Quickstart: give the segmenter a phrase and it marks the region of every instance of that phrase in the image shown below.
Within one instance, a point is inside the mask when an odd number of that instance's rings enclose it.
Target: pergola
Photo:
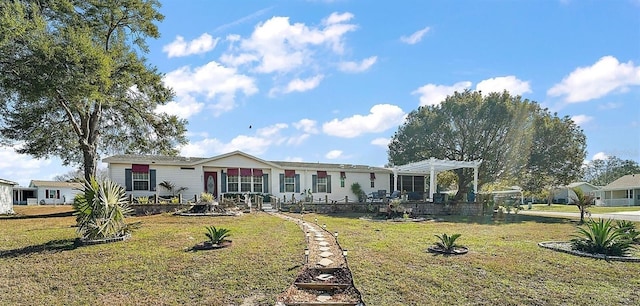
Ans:
[[[394,174],[394,186],[395,190],[398,190],[398,175],[429,175],[430,179],[429,192],[430,190],[430,199],[433,200],[433,195],[436,188],[437,180],[437,174],[440,172],[462,168],[474,168],[474,193],[477,194],[478,188],[478,169],[483,160],[471,161],[464,161],[442,160],[431,158],[430,159],[399,166],[395,166],[392,170]]]

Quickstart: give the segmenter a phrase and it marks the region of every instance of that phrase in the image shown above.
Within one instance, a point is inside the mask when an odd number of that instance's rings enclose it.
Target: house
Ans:
[[[219,201],[224,194],[268,194],[283,200],[300,199],[306,191],[310,191],[315,201],[344,201],[347,196],[349,201],[357,201],[357,196],[350,191],[352,183],[359,183],[363,191],[368,194],[380,190],[390,191],[392,179],[392,170],[384,168],[361,165],[280,161],[267,161],[240,151],[236,151],[209,158],[193,157],[138,155],[115,155],[102,160],[108,164],[108,175],[111,180],[125,187],[127,194],[135,198],[139,197],[164,196],[172,194],[158,184],[166,180],[178,188],[187,187],[182,193],[183,199],[194,200],[203,192],[211,193]]]
[[[572,190],[575,188],[582,190],[583,194],[588,195],[595,195],[595,192],[601,188],[591,184],[587,182],[575,182],[565,186],[559,188],[554,190],[553,199],[553,203],[569,204],[573,203],[573,199],[577,197],[576,193]]]
[[[42,205],[52,204],[56,205],[63,204],[72,204],[75,196],[81,192],[83,185],[79,183],[56,181],[32,180],[28,188],[19,188],[20,194],[16,194],[14,191],[14,201],[24,202],[26,200],[25,204],[34,204],[36,203]]]
[[[601,188],[600,190],[596,192],[596,206],[635,206],[640,205],[640,173],[637,174],[632,174],[626,175]]]
[[[17,183],[3,179],[0,179],[0,214],[14,214],[13,207],[12,195],[13,193],[13,188]]]

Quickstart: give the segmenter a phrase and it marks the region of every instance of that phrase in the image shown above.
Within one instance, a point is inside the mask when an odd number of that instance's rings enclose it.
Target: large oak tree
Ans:
[[[144,39],[160,37],[156,24],[164,18],[157,10],[160,4],[155,0],[56,0],[52,1],[34,0],[15,0],[0,2],[0,137],[5,145],[16,145],[19,153],[29,154],[37,158],[59,156],[65,165],[80,165],[87,179],[95,174],[97,162],[101,154],[134,153],[176,154],[176,146],[185,142],[186,122],[174,116],[154,112],[157,106],[169,102],[173,97],[172,91],[163,84],[162,76],[155,67],[150,66],[141,54],[149,52]]]
[[[456,92],[438,105],[420,107],[409,114],[406,121],[394,135],[389,145],[389,165],[399,165],[431,158],[465,161],[482,160],[479,175],[480,184],[502,180],[515,181],[530,188],[542,189],[548,184],[564,183],[576,178],[585,155],[585,137],[581,130],[568,118],[560,118],[541,108],[537,103],[511,95],[507,92],[484,94],[480,92],[467,90],[463,92]],[[457,199],[461,199],[473,180],[473,169],[456,169],[458,188]],[[537,180],[542,176],[546,180]]]

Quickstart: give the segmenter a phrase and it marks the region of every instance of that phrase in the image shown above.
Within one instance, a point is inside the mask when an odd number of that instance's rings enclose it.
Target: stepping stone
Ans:
[[[320,253],[319,255],[324,258],[333,256],[333,253],[325,251],[325,252]]]
[[[324,293],[317,296],[316,300],[320,302],[326,302],[332,299],[332,296],[326,293]]]
[[[329,246],[329,243],[325,241],[322,241],[318,243],[320,246]]]
[[[315,233],[315,237],[325,237],[321,234],[317,233],[316,235]]]
[[[321,274],[317,276],[316,275],[316,279],[323,281],[327,281],[333,278],[334,278],[334,276],[330,274]]]
[[[326,267],[332,264],[333,262],[332,260],[325,258],[324,258],[317,263],[320,265]]]
[[[325,241],[325,238],[320,237],[316,237],[315,240],[318,241]]]
[[[328,247],[325,246],[317,248],[322,252],[328,251],[331,249]]]

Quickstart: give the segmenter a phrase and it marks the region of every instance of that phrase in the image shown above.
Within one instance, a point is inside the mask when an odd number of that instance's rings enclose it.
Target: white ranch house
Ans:
[[[12,197],[13,188],[17,183],[3,179],[0,179],[0,214],[14,214],[13,208],[13,204]]]
[[[280,199],[299,199],[305,190],[311,190],[314,200],[344,201],[346,196],[351,201],[357,201],[357,196],[351,192],[351,185],[356,182],[360,184],[363,191],[367,193],[377,192],[381,190],[391,191],[391,169],[363,165],[270,161],[264,160],[240,151],[235,151],[209,158],[157,156],[145,155],[117,155],[106,158],[102,161],[108,164],[108,174],[111,180],[125,187],[127,194],[133,197],[160,196],[172,195],[169,191],[158,185],[160,182],[167,181],[173,183],[177,188],[184,187],[188,188],[181,193],[184,199],[192,199],[204,192],[212,193],[217,200],[225,194],[269,194]]]
[[[640,205],[640,174],[630,174],[622,177],[601,188],[600,190],[596,192],[596,206],[636,206]]]
[[[13,200],[14,204],[25,205],[49,205],[72,204],[75,196],[82,191],[82,183],[77,183],[58,181],[32,180],[28,187],[15,187],[13,191]]]

